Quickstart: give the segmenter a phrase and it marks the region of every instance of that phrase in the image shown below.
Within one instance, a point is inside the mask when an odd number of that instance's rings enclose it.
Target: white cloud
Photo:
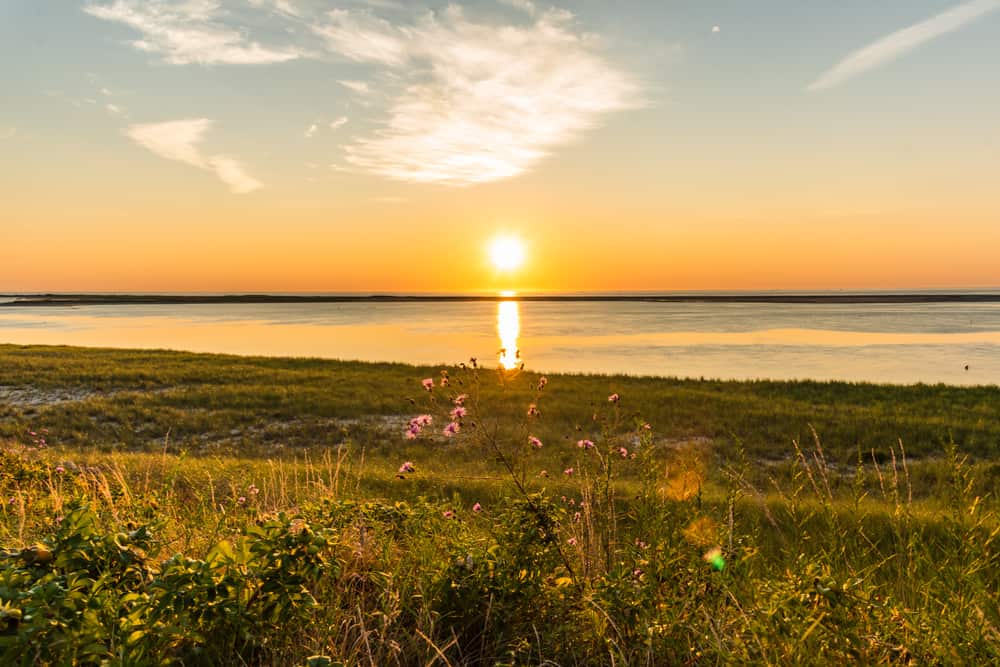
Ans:
[[[122,109],[117,105],[110,103],[105,105],[107,111],[115,115],[119,115],[122,113]]]
[[[213,172],[236,193],[247,193],[261,187],[261,183],[245,172],[241,164],[235,159],[225,155],[204,157],[198,147],[213,122],[206,118],[199,118],[153,123],[130,125],[125,134],[142,147],[165,159],[177,161]]]
[[[1000,0],[971,0],[920,22],[894,32],[850,54],[824,73],[805,89],[809,91],[816,91],[830,88],[867,71],[892,61],[930,40],[956,30],[973,21],[1000,8]]]
[[[501,3],[523,11],[529,15],[534,16],[536,12],[536,7],[531,0],[500,0]]]
[[[304,138],[310,138],[314,136],[318,129],[318,125],[316,123],[312,123],[304,132]]]
[[[387,80],[396,80],[384,125],[369,136],[357,139],[344,147],[346,161],[367,171],[399,180],[466,185],[511,177],[524,172],[558,145],[566,144],[596,124],[603,114],[639,105],[638,88],[628,76],[611,66],[594,49],[594,39],[573,31],[572,16],[564,11],[547,11],[527,25],[492,25],[468,20],[459,8],[451,7],[440,14],[428,13],[414,23],[396,26],[365,11],[335,10],[329,13],[327,25],[315,28],[330,50],[352,60],[373,65],[387,72]],[[340,81],[354,90],[353,82]]]
[[[356,93],[365,95],[370,92],[370,87],[367,82],[355,80],[339,80],[338,83]]]
[[[721,30],[720,26],[718,25],[714,25],[711,30],[712,33],[719,33]]]
[[[328,123],[331,130],[336,130],[345,125],[348,121],[348,117],[340,117]]]
[[[122,23],[141,33],[142,38],[131,42],[132,46],[140,50],[159,55],[169,64],[263,64],[283,62],[302,57],[305,53],[294,47],[270,48],[248,39],[244,33],[222,23],[219,19],[223,13],[218,0],[115,0],[109,4],[90,4],[84,7],[85,12],[97,18]]]

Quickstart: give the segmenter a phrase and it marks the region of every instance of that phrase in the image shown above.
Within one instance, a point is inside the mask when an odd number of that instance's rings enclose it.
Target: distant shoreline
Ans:
[[[347,303],[443,303],[516,301],[521,302],[628,302],[661,303],[731,303],[818,304],[897,304],[920,303],[989,303],[1000,302],[1000,293],[855,293],[851,294],[671,294],[613,295],[605,294],[583,295],[535,295],[513,296],[489,295],[404,295],[382,294],[356,295],[288,295],[251,294],[211,295],[47,294],[29,295],[0,295],[13,300],[0,303],[0,307],[56,307],[79,306],[272,304]]]

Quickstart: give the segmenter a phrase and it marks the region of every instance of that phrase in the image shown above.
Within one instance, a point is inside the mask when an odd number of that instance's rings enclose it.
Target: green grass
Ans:
[[[499,375],[493,370],[136,351],[0,345],[0,546],[0,660],[12,664],[307,664],[525,664],[986,664],[1000,662],[1000,558],[995,487],[1000,478],[1000,389],[801,382],[729,382],[554,374],[540,391],[536,373]],[[457,393],[469,394],[460,434],[450,440],[440,435]],[[426,412],[436,419],[415,441],[402,437],[409,418]],[[426,393],[419,382],[444,370],[451,383]],[[702,557],[716,547],[726,563],[720,571]],[[529,433],[546,443],[539,451],[526,444]],[[414,473],[398,474],[404,460],[415,463]],[[594,450],[575,446],[583,438],[596,442]]]

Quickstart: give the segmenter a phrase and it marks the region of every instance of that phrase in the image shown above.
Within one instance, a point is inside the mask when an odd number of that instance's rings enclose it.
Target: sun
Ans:
[[[494,238],[489,245],[489,253],[490,259],[497,270],[504,271],[512,271],[518,268],[523,264],[525,257],[524,245],[521,240],[516,237],[504,236]]]

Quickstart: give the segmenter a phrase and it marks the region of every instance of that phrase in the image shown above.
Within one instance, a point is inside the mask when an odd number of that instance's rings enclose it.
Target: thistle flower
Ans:
[[[460,424],[454,421],[445,426],[442,432],[445,437],[452,437],[460,431]]]
[[[629,454],[628,450],[624,447],[619,447],[618,451],[622,458],[628,458]]]
[[[434,381],[432,377],[423,379],[421,384],[426,391],[431,392],[434,386]]]
[[[442,513],[442,516],[446,519],[450,519],[454,518],[455,514],[456,513],[452,510],[447,510]]]
[[[60,474],[65,472],[65,468],[61,465],[60,465],[55,468],[55,472]]]
[[[472,511],[478,513],[482,511],[482,507],[480,503],[476,502],[472,507]]]
[[[247,489],[247,493],[252,496],[255,496],[259,494],[259,488],[254,484],[250,484],[248,488]]]
[[[463,393],[455,397],[453,402],[455,406],[463,406],[465,401],[468,395]]]
[[[567,539],[567,544],[571,546],[576,546],[577,542],[577,540],[575,537],[571,537]]]
[[[410,420],[410,426],[424,427],[431,425],[433,420],[432,416],[428,414],[423,414],[425,415],[420,415]]]
[[[415,426],[411,426],[411,427],[407,429],[405,433],[405,439],[410,440],[416,439],[419,432],[419,428]]]
[[[574,469],[571,467],[564,469],[564,474],[568,476],[572,476],[574,473]]]
[[[608,401],[613,404],[615,404],[619,402],[620,398],[619,394],[617,393],[613,393],[608,397]]]
[[[246,500],[245,496],[239,496],[237,499],[236,503],[240,505],[244,505],[246,504]]]
[[[529,443],[533,448],[538,449],[542,448],[543,444],[541,440],[533,435],[529,435],[528,440]]]
[[[593,441],[586,439],[582,439],[576,442],[578,448],[585,449],[591,449],[595,446]]]
[[[407,473],[411,473],[415,471],[415,467],[411,461],[406,461],[399,467],[398,472],[401,474]]]
[[[460,419],[466,415],[466,409],[461,406],[456,406],[450,413],[451,418],[454,420]]]

